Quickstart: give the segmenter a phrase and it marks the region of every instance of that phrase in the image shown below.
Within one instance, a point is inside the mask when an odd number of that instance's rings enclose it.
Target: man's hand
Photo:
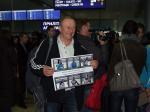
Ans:
[[[150,89],[148,87],[146,90],[147,96],[150,96]]]
[[[98,61],[96,60],[92,60],[91,63],[91,67],[92,65],[93,69],[96,69],[98,66]]]
[[[54,68],[50,67],[45,65],[43,69],[43,74],[47,77],[52,76],[54,72]]]
[[[103,41],[105,40],[98,40],[99,44],[102,46],[107,44],[109,42],[107,40]]]

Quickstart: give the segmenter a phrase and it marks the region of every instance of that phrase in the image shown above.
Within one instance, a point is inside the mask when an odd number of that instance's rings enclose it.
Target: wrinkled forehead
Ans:
[[[61,26],[66,26],[67,25],[72,26],[76,26],[76,24],[75,20],[70,18],[68,18],[64,19],[61,23]]]

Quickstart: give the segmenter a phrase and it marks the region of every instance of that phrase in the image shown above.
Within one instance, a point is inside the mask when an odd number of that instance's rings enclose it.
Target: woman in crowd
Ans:
[[[131,60],[132,64],[133,64],[134,68],[138,75],[140,75],[142,70],[142,68],[145,62],[146,56],[146,51],[144,47],[140,44],[140,40],[139,39],[136,35],[137,29],[137,24],[136,22],[132,20],[128,20],[123,27],[122,33],[123,33],[122,37],[122,41],[124,44],[127,54],[128,59]],[[124,101],[125,107],[125,112],[136,112],[136,109],[138,100],[139,92],[139,88],[137,87],[138,88],[133,88],[125,90],[121,90],[115,91],[110,90],[110,108],[109,112],[120,112],[121,110],[121,106],[123,101]],[[114,69],[115,65],[121,61],[122,61],[122,58],[120,49],[120,45],[118,42],[114,47],[110,61],[110,64],[108,72],[109,80],[110,81],[116,75]]]

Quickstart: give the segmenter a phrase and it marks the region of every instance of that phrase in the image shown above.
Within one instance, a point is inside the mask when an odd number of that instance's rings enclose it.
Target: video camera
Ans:
[[[102,40],[103,41],[110,41],[114,39],[119,37],[119,33],[116,32],[109,29],[90,29],[90,32],[92,32],[92,36],[91,34],[93,40],[96,41]]]

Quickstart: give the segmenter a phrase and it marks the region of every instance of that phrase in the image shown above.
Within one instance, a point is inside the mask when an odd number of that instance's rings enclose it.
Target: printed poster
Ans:
[[[87,54],[85,55],[81,55],[65,58],[55,58],[51,59],[52,68],[53,66],[55,70],[55,71],[53,75],[53,79],[55,91],[63,89],[72,88],[83,85],[92,84],[94,80],[93,74],[94,75],[93,69],[90,63],[93,59],[93,55],[91,54]]]

